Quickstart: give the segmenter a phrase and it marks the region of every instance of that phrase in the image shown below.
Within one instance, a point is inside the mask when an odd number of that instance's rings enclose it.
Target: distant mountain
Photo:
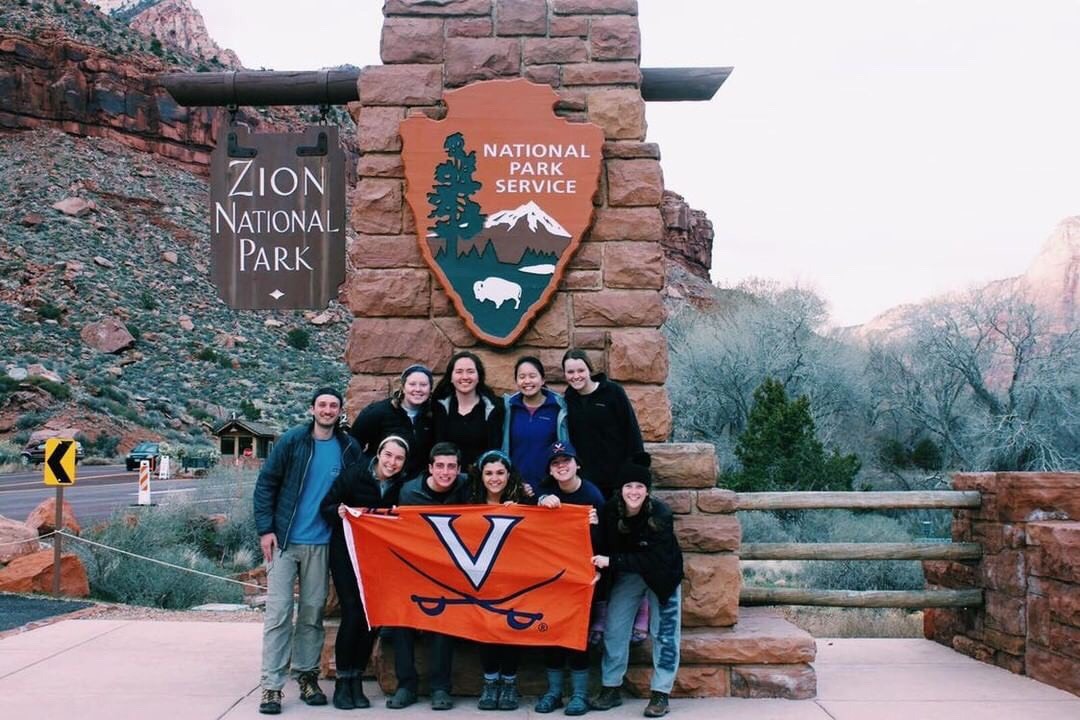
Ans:
[[[1063,219],[1044,243],[1039,253],[1022,275],[993,281],[973,290],[978,293],[1019,291],[1032,302],[1054,330],[1058,331],[1076,328],[1080,318],[1080,215]],[[911,324],[911,318],[928,303],[942,299],[938,297],[923,302],[898,306],[881,313],[866,324],[843,329],[843,335],[857,341],[867,342],[871,339],[888,339],[904,335]]]
[[[498,261],[516,266],[528,250],[541,255],[560,255],[570,243],[572,236],[561,225],[534,202],[530,201],[514,209],[498,211],[489,215],[482,231],[469,240],[458,242],[458,254],[463,255],[475,248],[478,253],[482,253],[489,242],[493,245]]]
[[[90,1],[112,17],[127,23],[135,30],[149,37],[155,37],[161,42],[207,63],[203,70],[242,69],[242,64],[234,51],[222,48],[210,37],[201,14],[188,0],[92,0]]]

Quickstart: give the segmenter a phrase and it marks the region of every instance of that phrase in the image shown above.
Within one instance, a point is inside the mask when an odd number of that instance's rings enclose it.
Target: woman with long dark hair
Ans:
[[[376,635],[376,631],[368,626],[358,583],[347,548],[342,520],[348,508],[388,508],[397,504],[401,486],[402,471],[409,451],[407,440],[391,434],[377,445],[374,459],[351,464],[336,479],[320,506],[320,512],[333,529],[329,549],[329,564],[341,611],[341,620],[335,644],[336,676],[333,704],[338,709],[368,708],[371,703],[363,691],[361,675],[369,659]]]
[[[403,438],[409,443],[410,451],[403,473],[404,477],[410,479],[426,469],[428,453],[433,443],[430,401],[433,382],[432,371],[422,364],[414,364],[405,369],[400,376],[399,385],[390,398],[371,403],[358,413],[350,428],[350,433],[360,445],[362,451],[369,457],[373,457],[379,444],[388,436],[395,435]]]
[[[501,446],[503,423],[503,412],[502,405],[487,385],[484,367],[479,357],[470,351],[462,351],[453,355],[433,393],[432,411],[435,442],[450,442],[455,444],[461,452],[461,469],[469,469],[482,453]]]
[[[564,355],[562,361],[564,375],[568,386],[565,397],[567,408],[570,441],[579,449],[583,475],[599,487],[605,498],[609,499],[619,491],[618,471],[623,464],[635,454],[644,452],[643,440],[635,412],[623,388],[602,373],[596,373],[587,353],[583,349],[571,348]],[[647,638],[649,624],[647,603],[643,602],[635,620],[632,641],[639,645]],[[602,639],[606,602],[600,599],[596,604],[596,612],[590,631],[590,644],[596,644]]]
[[[520,648],[514,645],[484,644],[480,647],[484,682],[477,708],[481,710],[517,710],[520,700],[517,688],[517,672]],[[521,478],[507,455],[500,450],[490,450],[481,455],[470,474],[471,486],[471,502],[478,504],[499,505],[524,502],[527,498]]]
[[[643,598],[650,604],[650,631],[653,638],[652,657],[651,699],[644,712],[645,717],[659,717],[667,714],[669,697],[680,660],[682,555],[674,531],[672,510],[651,495],[652,479],[649,456],[642,452],[623,465],[618,474],[620,492],[606,503],[600,515],[599,551],[592,561],[597,568],[606,569],[610,586],[602,663],[602,690],[589,703],[593,709],[606,710],[621,704],[620,690],[627,667],[634,617]]]
[[[540,360],[532,356],[526,356],[517,360],[515,367],[515,381],[519,392],[504,396],[504,409],[505,415],[502,448],[509,456],[532,493],[547,476],[547,456],[551,445],[558,441],[565,442],[569,440],[566,405],[563,397],[545,386],[545,370]]]

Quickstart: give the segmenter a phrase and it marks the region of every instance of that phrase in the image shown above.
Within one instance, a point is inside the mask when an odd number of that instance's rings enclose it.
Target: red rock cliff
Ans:
[[[181,108],[155,80],[156,75],[170,70],[167,65],[149,56],[131,55],[120,61],[97,48],[80,43],[55,32],[43,32],[36,39],[0,33],[0,130],[16,130],[50,127],[79,135],[109,138],[140,150],[153,152],[172,159],[201,173],[205,173],[216,132],[223,115],[213,108]]]

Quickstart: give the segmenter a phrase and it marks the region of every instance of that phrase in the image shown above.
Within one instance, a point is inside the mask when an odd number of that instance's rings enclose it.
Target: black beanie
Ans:
[[[336,398],[339,402],[339,404],[343,404],[343,398],[341,394],[337,389],[327,386],[316,389],[311,399],[311,406],[314,406],[317,399],[323,395],[330,395]]]
[[[650,468],[651,464],[651,457],[648,453],[640,452],[633,455],[620,466],[618,480],[620,488],[627,483],[632,482],[639,482],[646,486],[647,489],[651,491],[653,479]]]

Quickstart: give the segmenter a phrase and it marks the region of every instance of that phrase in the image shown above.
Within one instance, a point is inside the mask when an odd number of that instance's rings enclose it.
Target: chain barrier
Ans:
[[[239,585],[256,589],[262,591],[266,591],[267,587],[252,583],[246,582],[185,567],[146,556],[139,555],[122,549],[113,547],[60,530],[49,534],[61,535],[66,538],[128,556],[134,558],[143,560],[163,566],[182,571]]]

